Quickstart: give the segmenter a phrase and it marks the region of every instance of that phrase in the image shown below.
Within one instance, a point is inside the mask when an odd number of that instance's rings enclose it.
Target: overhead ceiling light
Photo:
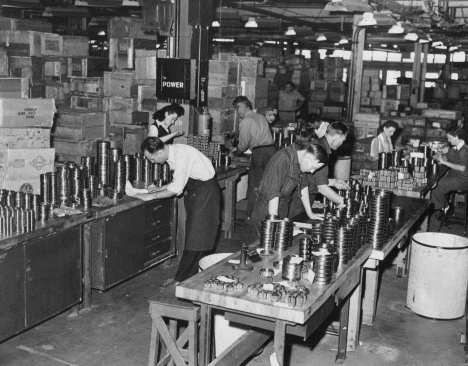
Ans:
[[[443,46],[443,42],[441,41],[437,41],[432,43],[432,47],[438,47]]]
[[[449,48],[450,53],[451,52],[457,50],[458,50],[459,47],[456,45],[452,46]]]
[[[122,5],[123,6],[128,6],[139,7],[140,5],[138,0],[123,0]]]
[[[401,22],[397,22],[397,24],[393,25],[388,31],[387,33],[392,34],[400,34],[404,33],[404,29],[401,25]]]
[[[248,28],[258,28],[258,24],[255,19],[255,17],[249,17],[247,22],[245,23],[245,27]]]
[[[319,34],[316,40],[317,41],[321,42],[322,41],[326,41],[327,39],[325,35],[323,34]]]
[[[423,44],[431,42],[430,41],[430,40],[426,38],[420,38],[419,41],[419,43]]]
[[[405,40],[412,41],[417,41],[419,37],[416,33],[412,32],[411,32],[407,34],[406,34],[404,38]]]
[[[105,36],[106,34],[107,33],[103,30],[99,32],[96,34],[99,36]]]
[[[88,2],[85,0],[76,0],[75,2],[75,6],[89,6]]]
[[[386,48],[387,46],[387,44],[381,44],[381,47]]]
[[[88,26],[97,26],[99,25],[96,19],[96,18],[93,17],[88,24]]]
[[[211,27],[220,27],[220,22],[218,20],[214,20],[212,23]]]
[[[324,10],[331,12],[361,12],[372,11],[372,7],[366,2],[362,0],[332,0],[326,4]]]
[[[374,17],[372,12],[365,12],[363,15],[363,19],[359,21],[357,25],[360,27],[370,26],[374,26],[377,25],[377,22]]]
[[[216,39],[212,39],[216,42],[232,42],[236,41],[234,39],[222,38],[214,38]]]
[[[296,30],[295,32],[294,27],[290,26],[292,27],[288,27],[287,32],[286,30],[285,35],[289,36],[293,36],[296,35]]]
[[[293,45],[297,46],[298,44],[298,42],[294,42]]]
[[[344,44],[348,44],[349,42],[347,38],[343,36],[338,43],[338,44],[342,45]]]

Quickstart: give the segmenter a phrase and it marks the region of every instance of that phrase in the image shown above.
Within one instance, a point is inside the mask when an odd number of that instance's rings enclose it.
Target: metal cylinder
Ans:
[[[91,175],[95,175],[96,172],[95,167],[95,157],[87,156],[82,156],[81,159],[81,165],[86,166],[88,169],[88,174]]]

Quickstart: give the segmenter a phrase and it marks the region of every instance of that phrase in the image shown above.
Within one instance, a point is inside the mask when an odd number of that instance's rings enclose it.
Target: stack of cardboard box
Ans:
[[[9,190],[29,192],[40,194],[40,174],[54,171],[55,150],[50,147],[50,130],[52,126],[55,112],[54,99],[28,99],[0,98],[0,188]]]
[[[380,111],[382,102],[382,82],[379,76],[380,74],[380,70],[363,70],[363,74],[361,90],[361,105],[360,112],[367,113],[375,113]]]

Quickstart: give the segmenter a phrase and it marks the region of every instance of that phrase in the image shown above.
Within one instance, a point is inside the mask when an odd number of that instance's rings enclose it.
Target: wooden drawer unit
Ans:
[[[160,241],[170,238],[172,235],[172,227],[169,223],[168,225],[150,232],[145,235],[145,240],[144,244],[145,248],[151,246]]]
[[[163,200],[150,203],[146,205],[145,210],[145,232],[148,232],[166,225],[170,224],[173,220],[173,202],[170,198],[170,200]]]
[[[149,246],[145,248],[144,257],[145,267],[152,265],[161,261],[174,255],[174,249],[173,242],[172,238],[167,238],[167,239],[157,242],[153,245]]]

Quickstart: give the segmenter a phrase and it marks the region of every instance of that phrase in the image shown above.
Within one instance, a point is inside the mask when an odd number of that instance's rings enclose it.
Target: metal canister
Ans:
[[[208,136],[208,138],[211,134],[211,116],[207,107],[206,106],[202,107],[202,108],[201,112],[198,117],[198,135],[203,136]]]

